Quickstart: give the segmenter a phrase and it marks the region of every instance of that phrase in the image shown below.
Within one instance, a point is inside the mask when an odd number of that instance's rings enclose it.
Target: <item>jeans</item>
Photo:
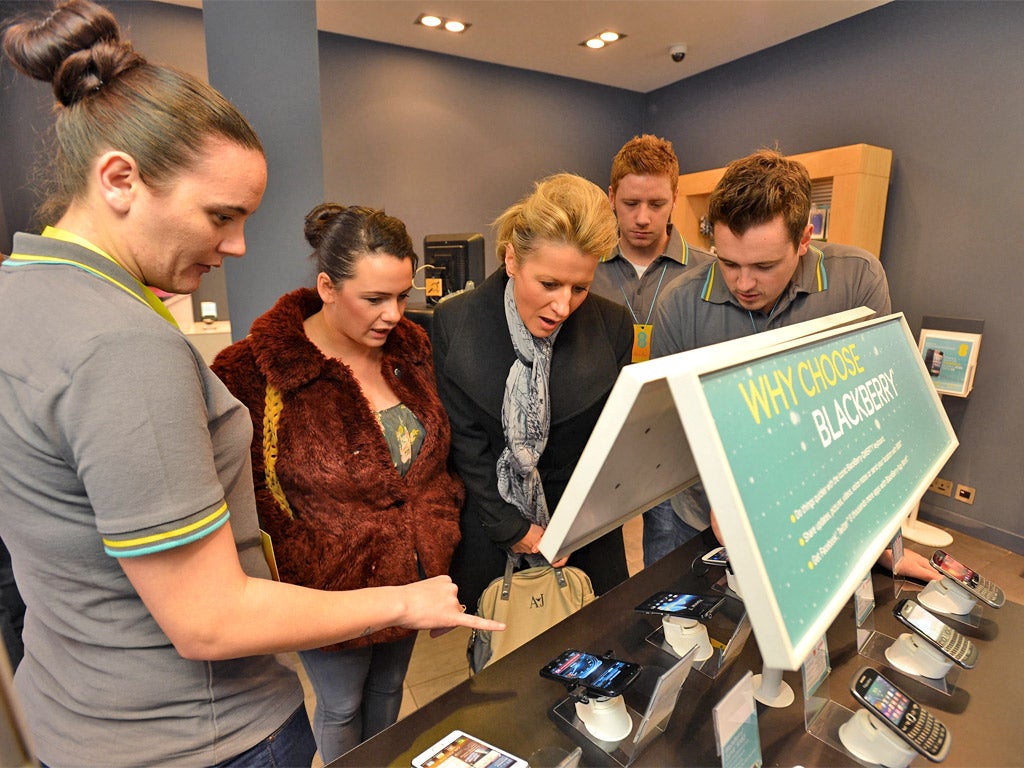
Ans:
[[[396,722],[401,705],[404,682],[416,635],[401,640],[339,651],[303,650],[299,655],[316,695],[313,730],[321,758],[328,763]]]
[[[643,513],[643,554],[644,566],[648,567],[683,544],[701,533],[701,531],[691,526],[678,517],[673,508],[670,500],[665,500],[649,510]]]
[[[214,768],[309,768],[315,755],[316,745],[310,727],[304,703],[295,712],[278,730],[253,747],[234,757],[219,764]]]

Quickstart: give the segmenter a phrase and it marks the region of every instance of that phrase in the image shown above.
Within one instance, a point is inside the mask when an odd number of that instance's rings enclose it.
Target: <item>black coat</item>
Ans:
[[[500,416],[506,379],[515,356],[504,312],[505,269],[501,267],[477,288],[439,304],[433,317],[432,338],[438,392],[451,420],[453,466],[466,485],[466,499],[461,518],[462,540],[453,558],[452,575],[459,587],[460,601],[474,608],[486,584],[503,573],[507,549],[528,533],[530,523],[498,493],[496,463],[506,444]],[[538,465],[549,509],[554,512],[621,368],[630,362],[633,335],[631,319],[625,307],[591,294],[563,324],[553,348],[550,379],[551,426],[547,445]],[[621,531],[617,529],[573,554],[569,562],[586,570],[598,595],[628,577]]]

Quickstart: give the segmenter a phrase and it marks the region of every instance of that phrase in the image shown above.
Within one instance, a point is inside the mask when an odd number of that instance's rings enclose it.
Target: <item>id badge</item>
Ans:
[[[653,325],[649,324],[634,324],[634,340],[632,352],[632,363],[648,361],[650,358],[650,348]]]

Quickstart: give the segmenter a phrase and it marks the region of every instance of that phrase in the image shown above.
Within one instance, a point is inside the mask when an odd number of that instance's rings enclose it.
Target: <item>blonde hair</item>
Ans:
[[[542,243],[573,245],[584,254],[599,259],[611,252],[618,241],[617,224],[606,194],[592,182],[574,174],[558,173],[536,182],[533,192],[510,207],[493,222],[497,232],[497,253],[499,261],[503,263],[508,245],[513,247],[517,263],[521,264]]]

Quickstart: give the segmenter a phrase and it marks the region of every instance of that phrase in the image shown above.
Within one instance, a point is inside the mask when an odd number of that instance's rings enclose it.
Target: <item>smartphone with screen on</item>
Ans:
[[[702,619],[709,619],[720,606],[724,603],[726,598],[720,595],[703,595],[662,591],[650,596],[634,609],[640,612],[685,618]]]
[[[720,546],[708,552],[702,556],[702,562],[708,565],[729,567],[729,559],[727,553],[726,547]]]
[[[599,656],[575,649],[567,649],[543,667],[540,671],[540,675],[548,679],[556,680],[570,686],[582,685],[591,696],[611,698],[620,695],[640,675],[641,665],[607,656]]]
[[[979,574],[958,561],[946,552],[940,549],[935,551],[930,559],[930,565],[943,575],[949,578],[965,589],[975,597],[993,608],[999,608],[1005,603],[1005,596],[1001,588]]]
[[[855,699],[865,707],[874,717],[899,736],[918,752],[934,762],[942,761],[950,751],[951,737],[945,726],[933,715],[875,669],[866,666],[860,670],[851,681],[850,689]]]
[[[979,653],[976,645],[960,632],[949,626],[929,611],[911,599],[903,599],[894,606],[893,613],[897,619],[961,667],[968,669],[975,667]]]
[[[410,764],[415,768],[463,768],[468,765],[485,765],[489,768],[528,768],[527,761],[508,752],[485,742],[460,730],[455,730],[414,758]]]

